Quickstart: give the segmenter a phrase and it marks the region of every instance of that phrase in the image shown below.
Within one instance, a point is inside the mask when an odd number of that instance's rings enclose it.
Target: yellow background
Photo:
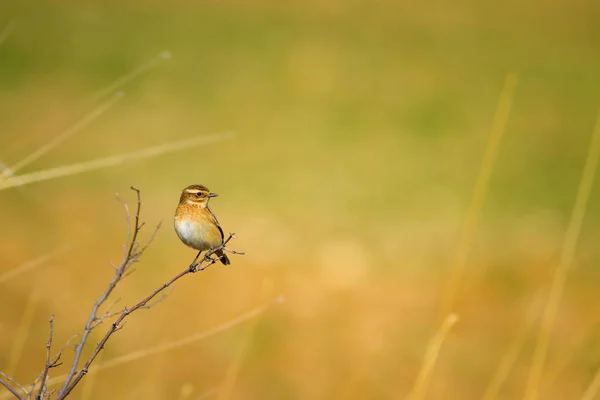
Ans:
[[[92,399],[196,399],[204,393],[218,399],[403,399],[414,387],[429,342],[445,318],[443,301],[506,75],[514,73],[518,79],[506,127],[453,310],[460,316],[441,348],[428,388],[428,399],[481,399],[499,366],[516,342],[520,348],[497,399],[523,397],[544,305],[561,250],[600,102],[600,6],[590,1],[438,1],[410,2],[310,1],[96,2],[7,0],[0,5],[0,29],[10,28],[0,47],[0,161],[10,167],[50,141],[110,97],[97,99],[94,94],[168,50],[173,58],[159,61],[120,88],[126,95],[102,115],[18,173],[25,174],[209,134],[234,131],[232,139],[97,170],[0,191],[0,274],[63,248],[69,249],[0,285],[0,369],[27,384],[43,369],[49,316],[55,314],[55,350],[83,327],[90,308],[112,276],[110,261],[119,262],[126,231],[123,207],[114,197],[116,192],[133,207],[132,184],[142,191],[143,240],[158,222],[164,223],[152,245],[114,295],[129,306],[187,266],[194,256],[175,236],[171,221],[182,187],[200,182],[221,196],[210,201],[226,232],[238,233],[231,246],[248,254],[232,257],[232,267],[215,266],[179,281],[168,297],[150,310],[139,310],[109,342],[98,363],[203,332],[283,294],[285,303],[271,306],[260,316],[192,344],[107,369],[84,379],[72,397]],[[542,399],[579,399],[600,365],[599,329],[600,191],[593,189],[575,257],[553,329],[539,394]],[[108,325],[94,330],[90,342],[95,345]],[[73,354],[70,346],[62,357],[67,365]],[[63,366],[51,371],[52,377],[67,372]]]

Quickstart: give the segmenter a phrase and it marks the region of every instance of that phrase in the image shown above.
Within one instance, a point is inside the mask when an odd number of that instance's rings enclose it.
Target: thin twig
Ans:
[[[153,347],[140,350],[125,354],[98,364],[94,364],[93,373],[116,367],[179,348],[189,345],[208,338],[237,326],[262,314],[272,307],[285,301],[284,296],[280,295],[260,306],[247,311],[240,315],[221,324],[204,331],[176,340],[161,344]],[[51,378],[48,382],[48,387],[63,382],[67,375],[65,374]],[[6,392],[0,395],[0,400],[4,400],[10,398]]]
[[[4,377],[4,379],[8,381],[15,386],[22,390],[25,394],[27,397],[29,394],[29,393],[25,387],[14,379],[7,375],[6,373],[0,372],[0,376]]]
[[[140,228],[139,218],[141,207],[140,191],[133,187],[131,189],[136,192],[137,200],[137,206],[134,225],[133,229],[129,228],[128,232],[132,232],[130,240],[128,235],[128,243],[126,245],[128,249],[119,267],[115,272],[113,278],[104,292],[94,304],[85,326],[80,340],[76,347],[75,356],[66,380],[59,392],[58,398],[63,398],[66,391],[77,372],[78,366],[84,346],[91,331],[94,327],[97,320],[97,314],[99,309],[108,298],[113,291],[131,263],[132,256]],[[129,225],[132,225],[128,217]],[[125,209],[129,213],[128,208]]]
[[[74,335],[69,339],[53,359],[52,359],[50,368],[58,367],[63,363],[59,362],[65,349],[71,344],[73,340],[80,335]],[[37,385],[37,383],[41,381],[44,371],[42,371],[30,386],[30,393],[32,393]],[[47,387],[50,381],[49,379],[45,387]],[[66,375],[61,378],[65,379]]]
[[[21,400],[25,400],[25,398],[12,386],[2,378],[0,376],[0,384],[3,386],[13,394],[17,399]],[[0,374],[1,375],[5,376],[5,374],[1,373]]]
[[[136,192],[137,206],[132,224],[127,207],[126,211],[129,224],[134,226],[128,230],[128,239],[125,247],[126,251],[122,263],[115,271],[114,277],[100,298],[94,305],[83,332],[82,337],[77,346],[73,363],[65,381],[58,394],[57,400],[63,400],[87,373],[91,365],[103,349],[106,343],[115,332],[123,328],[127,317],[138,309],[149,308],[162,300],[168,293],[155,300],[155,297],[171,286],[176,281],[189,274],[204,270],[219,260],[210,256],[224,248],[234,236],[233,232],[219,247],[207,252],[205,256],[200,263],[194,263],[159,287],[131,308],[125,307],[107,331],[81,369],[77,371],[82,352],[90,332],[96,326],[95,322],[101,321],[110,315],[110,310],[98,318],[98,310],[110,295],[132,266],[144,252],[153,239],[156,233],[156,229],[148,241],[141,247],[139,246],[138,235],[144,223],[140,221],[141,201],[140,192],[137,188],[131,187]]]
[[[54,315],[52,315],[49,321],[49,336],[46,345],[46,362],[45,367],[42,374],[41,381],[41,385],[36,397],[36,400],[40,400],[43,399],[46,393],[46,389],[48,373],[53,364],[51,360],[51,348],[53,336],[54,326],[53,324],[54,320]]]
[[[97,345],[95,349],[82,368],[74,377],[71,382],[69,376],[56,400],[63,400],[87,373],[90,366],[104,347],[106,343],[109,339],[116,331],[121,329],[127,317],[138,309],[147,307],[148,303],[164,290],[168,288],[179,279],[189,274],[204,270],[215,263],[217,259],[205,259],[207,264],[193,264],[176,275],[168,281],[159,287],[131,308],[125,308],[108,330],[104,336]],[[220,247],[214,249],[207,254],[208,257],[217,251],[221,250],[225,245],[233,237],[233,233]],[[135,240],[135,232],[133,238]]]
[[[94,324],[91,329],[93,329],[100,325],[104,320],[112,317],[119,314],[120,312],[121,311],[111,312],[114,307],[121,299],[117,299],[108,307],[104,314],[95,318]]]
[[[116,303],[111,305],[102,315],[98,316],[98,311],[112,293],[117,285],[132,269],[132,265],[137,262],[155,236],[156,230],[152,233],[150,239],[141,247],[139,243],[138,235],[144,223],[140,221],[141,201],[140,192],[137,188],[131,187],[136,192],[137,204],[135,216],[131,220],[128,207],[125,205],[128,223],[128,235],[126,243],[124,257],[107,287],[93,306],[80,339],[75,347],[75,355],[68,373],[64,376],[64,382],[56,398],[61,400],[68,396],[74,388],[88,372],[90,366],[98,356],[112,335],[125,326],[127,317],[137,310],[152,307],[165,298],[170,293],[163,293],[166,289],[171,287],[176,281],[189,274],[204,270],[217,262],[218,258],[211,257],[217,252],[222,251],[234,236],[233,233],[218,247],[207,252],[200,262],[195,262],[155,290],[131,308],[126,307],[117,313],[110,313]],[[47,386],[58,378],[50,380],[48,375],[51,368],[58,366],[64,347],[55,358],[50,357],[54,326],[54,315],[49,320],[50,326],[49,338],[46,345],[47,353],[45,367],[43,371],[33,383],[29,392],[21,385],[4,374],[0,373],[15,386],[21,389],[29,399],[38,382],[40,382],[40,387],[35,400],[40,400],[51,397],[54,392],[47,394]],[[81,370],[77,371],[82,354],[91,330],[98,326],[102,321],[114,315],[119,315],[107,331],[84,364]],[[233,322],[212,330],[201,337],[204,337],[238,323],[244,319],[238,318]],[[1,383],[20,399],[24,399],[12,385],[4,380]],[[253,310],[253,314],[264,311],[264,306],[259,311]],[[230,250],[235,254],[243,254],[243,253]],[[181,343],[187,343],[187,339]],[[157,298],[159,294],[163,295]]]

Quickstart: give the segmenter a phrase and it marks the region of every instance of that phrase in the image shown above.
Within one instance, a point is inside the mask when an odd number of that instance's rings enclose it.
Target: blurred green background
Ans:
[[[132,184],[142,191],[145,239],[160,220],[164,224],[136,270],[117,292],[123,305],[131,304],[187,266],[195,254],[174,235],[172,218],[182,187],[200,182],[221,195],[211,203],[225,230],[238,233],[232,247],[248,254],[234,257],[230,269],[218,265],[181,281],[165,301],[136,315],[111,339],[100,362],[202,332],[282,294],[286,299],[257,318],[190,345],[104,370],[84,381],[72,397],[91,399],[196,399],[205,392],[218,399],[384,399],[405,397],[414,385],[429,340],[439,327],[441,303],[506,75],[513,72],[518,78],[508,122],[455,308],[460,318],[441,349],[426,398],[480,399],[509,349],[530,319],[519,354],[497,398],[516,399],[523,395],[541,312],[558,259],[600,102],[600,4],[588,1],[480,2],[314,1],[94,2],[5,0],[0,7],[0,137],[0,162],[10,167],[56,137],[104,101],[94,94],[155,58],[150,68],[121,87],[124,97],[94,121],[18,173],[25,174],[199,136],[234,130],[232,139],[102,169],[0,191],[0,274],[68,246],[68,250],[20,275],[0,283],[0,369],[30,383],[43,367],[48,316],[56,314],[56,349],[83,326],[91,306],[112,275],[109,259],[118,262],[126,232],[122,205],[113,199],[116,191],[133,206]],[[594,188],[552,338],[539,396],[545,399],[579,399],[600,365],[599,331],[600,191]],[[155,59],[163,50],[172,53],[171,59]],[[94,344],[104,331],[100,327],[91,337]]]

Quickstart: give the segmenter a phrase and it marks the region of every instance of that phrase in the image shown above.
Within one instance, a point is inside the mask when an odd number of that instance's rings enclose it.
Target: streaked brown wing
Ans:
[[[215,214],[213,213],[211,209],[207,207],[212,217],[213,221],[217,227],[220,233],[221,237],[221,241],[223,242],[224,238],[224,233]]]

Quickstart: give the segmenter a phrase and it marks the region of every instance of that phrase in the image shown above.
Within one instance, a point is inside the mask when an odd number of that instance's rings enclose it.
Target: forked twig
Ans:
[[[93,352],[85,363],[81,370],[74,377],[71,381],[68,379],[58,395],[57,400],[65,398],[88,372],[89,367],[94,361],[109,339],[114,333],[122,328],[126,318],[135,311],[142,308],[148,308],[151,301],[159,294],[169,287],[178,280],[189,274],[204,270],[215,263],[219,260],[209,257],[216,252],[223,249],[228,242],[234,237],[234,233],[229,236],[222,245],[212,250],[207,253],[207,258],[202,259],[202,262],[193,264],[176,275],[168,281],[159,287],[131,308],[125,308],[120,314],[97,345]],[[136,217],[136,225],[138,220]]]
[[[51,365],[49,369],[62,365],[62,362],[59,362],[65,349],[71,344],[73,340],[80,335],[75,335],[69,339],[57,354],[50,362]],[[49,383],[48,378],[49,380],[48,373],[50,372],[44,369],[31,385],[29,390],[30,394],[32,394],[39,381],[44,382],[42,379],[45,372],[46,376],[45,382],[47,387]]]
[[[46,363],[40,379],[41,385],[39,390],[36,396],[36,400],[41,400],[45,398],[48,378],[48,374],[50,369],[58,366],[62,364],[59,361],[62,355],[62,350],[58,353],[56,357],[52,359],[51,356],[51,349],[53,337],[54,327],[54,315],[52,315],[49,321],[49,336],[46,345]],[[35,383],[31,389],[32,393],[35,386]]]
[[[73,362],[64,384],[60,390],[58,396],[59,399],[64,397],[71,382],[76,374],[83,349],[91,330],[98,325],[98,310],[111,294],[127,270],[132,264],[141,254],[140,252],[136,253],[135,250],[137,246],[137,237],[141,228],[139,218],[141,207],[140,191],[133,187],[130,188],[136,193],[137,201],[137,207],[135,215],[133,229],[131,226],[131,220],[128,207],[125,207],[128,223],[128,231],[127,240],[125,248],[127,249],[120,265],[115,271],[113,278],[104,292],[94,304],[82,334],[81,339],[77,345]]]
[[[154,290],[132,307],[127,307],[116,312],[110,312],[117,302],[109,306],[103,314],[99,315],[99,310],[113,292],[120,281],[133,272],[132,265],[138,261],[154,238],[160,225],[152,233],[148,241],[141,245],[138,240],[138,236],[144,223],[140,221],[141,201],[139,189],[130,187],[136,193],[137,205],[135,214],[132,219],[128,206],[124,204],[128,225],[128,232],[124,250],[123,259],[118,267],[115,267],[114,276],[103,293],[93,306],[80,338],[75,347],[75,354],[72,364],[56,397],[57,400],[61,400],[68,396],[88,372],[90,367],[113,334],[124,327],[127,317],[137,310],[150,308],[165,298],[171,292],[164,292],[178,280],[187,275],[204,270],[217,262],[220,258],[213,258],[212,255],[220,251],[227,251],[233,254],[245,254],[225,247],[235,235],[231,233],[227,239],[218,247],[207,252],[205,257],[199,263],[195,262]],[[49,320],[50,327],[48,340],[46,344],[46,362],[43,370],[33,383],[29,391],[17,382],[0,372],[0,384],[4,386],[17,398],[21,400],[29,400],[38,383],[40,384],[35,400],[42,400],[51,396],[55,392],[47,393],[48,384],[56,379],[49,379],[49,373],[50,369],[58,366],[64,348],[52,359],[51,354],[54,326],[54,315]],[[97,327],[105,320],[117,316],[79,371],[78,369],[84,348],[92,330]],[[72,341],[77,335],[70,340],[65,347]],[[18,389],[22,390],[25,396],[20,393]]]

